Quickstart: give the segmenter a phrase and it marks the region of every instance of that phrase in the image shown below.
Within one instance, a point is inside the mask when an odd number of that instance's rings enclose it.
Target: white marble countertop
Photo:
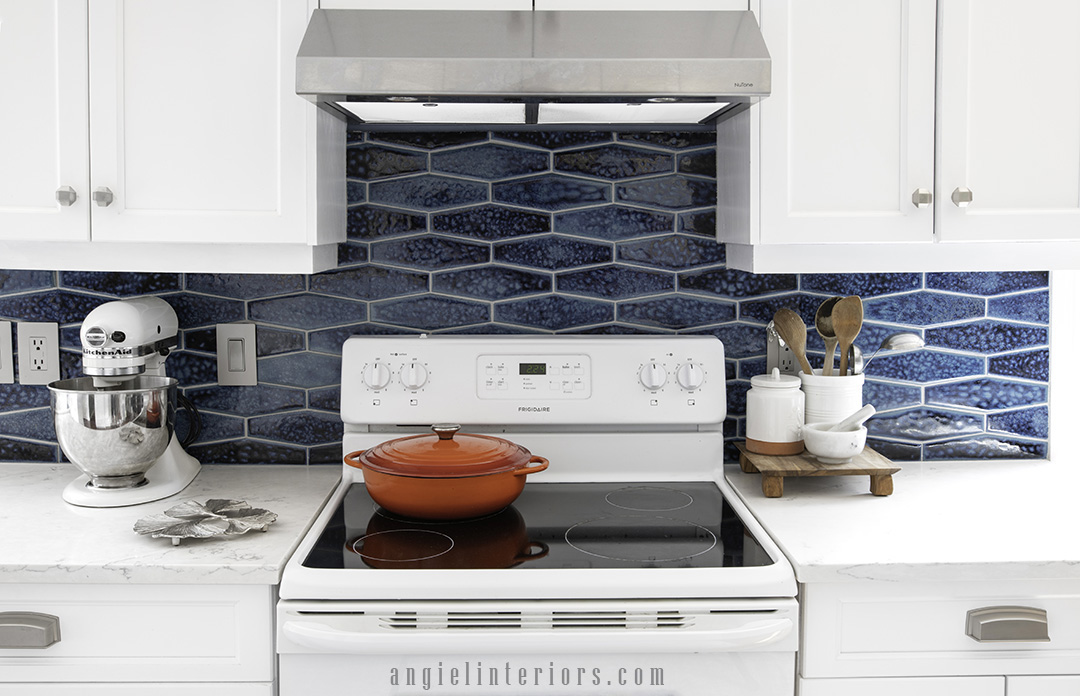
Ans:
[[[1042,461],[898,462],[902,470],[893,475],[894,494],[878,497],[869,494],[869,476],[785,478],[782,498],[767,498],[762,494],[760,474],[745,474],[734,463],[725,466],[725,476],[792,562],[799,582],[972,580],[1057,578],[1080,579],[1080,466]]]
[[[0,464],[0,583],[86,583],[277,584],[285,563],[340,478],[340,466],[222,465],[203,466],[198,476],[184,491],[165,499],[130,507],[93,509],[71,506],[62,500],[62,490],[80,473],[70,464]],[[204,539],[185,539],[176,547],[169,539],[137,535],[132,528],[137,519],[164,511],[179,501],[192,499],[202,503],[211,498],[232,498],[275,513],[279,516],[266,532],[252,531],[242,535]]]

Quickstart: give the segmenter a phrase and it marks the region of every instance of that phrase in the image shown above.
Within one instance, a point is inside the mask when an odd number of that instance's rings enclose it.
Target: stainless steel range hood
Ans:
[[[770,90],[770,59],[753,13],[732,11],[471,11],[315,10],[297,56],[297,93],[365,128],[438,127],[556,128],[641,127],[713,128],[716,122],[767,96]]]

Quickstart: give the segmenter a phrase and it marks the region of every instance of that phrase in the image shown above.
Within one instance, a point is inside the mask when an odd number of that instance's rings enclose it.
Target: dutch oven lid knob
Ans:
[[[452,440],[454,436],[460,429],[460,425],[456,424],[435,424],[431,426],[432,431],[434,431],[440,440]]]

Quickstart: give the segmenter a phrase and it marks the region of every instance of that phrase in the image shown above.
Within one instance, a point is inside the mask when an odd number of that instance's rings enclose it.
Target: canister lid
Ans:
[[[752,377],[751,382],[752,387],[756,388],[775,389],[797,389],[801,387],[801,382],[800,378],[794,375],[786,374],[781,374],[779,368],[774,367],[771,373]]]

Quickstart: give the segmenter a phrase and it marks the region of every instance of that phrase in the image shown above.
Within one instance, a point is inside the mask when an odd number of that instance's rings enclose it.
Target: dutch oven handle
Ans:
[[[362,465],[358,458],[363,455],[366,450],[360,450],[348,454],[344,456],[344,461],[349,465],[355,468],[362,469]]]
[[[532,456],[529,461],[530,464],[537,463],[537,466],[530,466],[519,469],[514,472],[514,476],[526,476],[526,475],[542,471],[548,468],[549,463],[548,459],[537,456]]]
[[[546,543],[539,541],[529,541],[519,554],[514,558],[513,563],[516,564],[531,560],[535,560],[547,556],[549,552],[549,548]]]

